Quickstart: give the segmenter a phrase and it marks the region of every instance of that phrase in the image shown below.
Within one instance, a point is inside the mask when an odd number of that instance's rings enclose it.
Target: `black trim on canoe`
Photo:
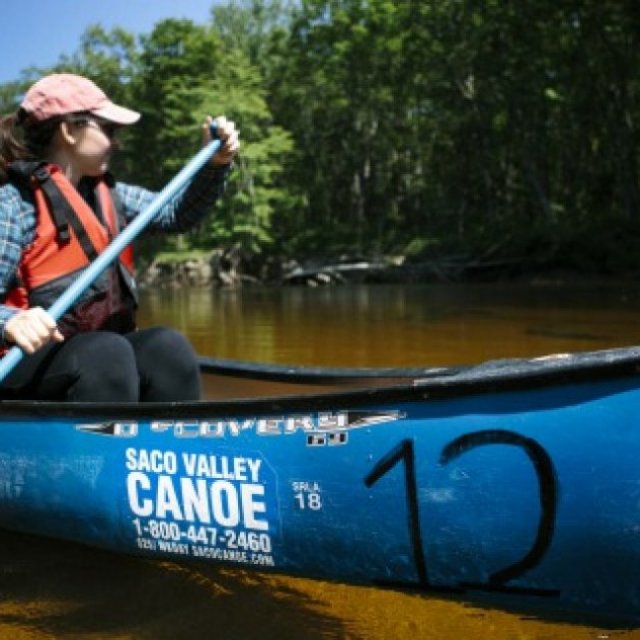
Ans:
[[[468,367],[396,368],[340,368],[270,364],[209,357],[199,357],[201,370],[206,373],[237,378],[296,383],[334,383],[342,380],[383,378],[390,379],[413,379],[454,375]]]
[[[500,392],[628,378],[640,375],[640,347],[633,347],[575,354],[561,354],[531,359],[498,360],[460,369],[445,369],[442,375],[423,378],[413,378],[400,384],[343,391],[317,394],[184,403],[82,403],[7,401],[0,402],[0,411],[4,416],[49,417],[87,417],[98,416],[104,419],[141,419],[145,420],[227,417],[245,414],[273,414],[296,411],[312,412],[400,402],[431,401]],[[599,391],[585,388],[585,396]]]

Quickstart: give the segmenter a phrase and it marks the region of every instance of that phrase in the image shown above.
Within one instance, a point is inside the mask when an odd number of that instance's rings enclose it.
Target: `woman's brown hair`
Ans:
[[[42,122],[32,121],[24,110],[21,109],[17,112],[0,118],[0,184],[5,184],[8,180],[8,168],[11,163],[20,160],[39,160],[43,158],[63,118],[52,118]]]

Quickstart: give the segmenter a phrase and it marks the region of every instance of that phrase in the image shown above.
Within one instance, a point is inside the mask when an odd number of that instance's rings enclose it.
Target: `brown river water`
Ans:
[[[241,571],[146,560],[107,553],[70,544],[0,532],[0,639],[187,639],[267,640],[343,638],[354,639],[454,639],[572,640],[616,638],[640,640],[640,628],[613,627],[608,621],[570,618],[540,619],[536,615],[413,594]],[[542,283],[510,285],[348,286],[324,288],[248,288],[238,291],[181,290],[147,293],[143,296],[140,325],[171,325],[187,333],[199,354],[264,362],[336,366],[416,366],[469,364],[496,358],[537,356],[560,352],[581,351],[640,344],[640,284],[565,285]]]

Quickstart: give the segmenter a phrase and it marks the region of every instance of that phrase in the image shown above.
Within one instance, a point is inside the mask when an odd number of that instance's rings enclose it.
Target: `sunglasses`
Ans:
[[[120,127],[118,124],[94,117],[73,118],[72,123],[79,126],[84,126],[96,128],[102,131],[105,136],[111,140],[114,139]]]

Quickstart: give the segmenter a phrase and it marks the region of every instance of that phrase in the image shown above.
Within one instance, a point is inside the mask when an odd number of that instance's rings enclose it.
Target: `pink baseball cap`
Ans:
[[[27,92],[21,105],[22,109],[32,118],[38,121],[44,121],[54,117],[79,112],[89,112],[99,117],[117,124],[126,125],[135,123],[140,117],[139,113],[111,102],[103,91],[93,82],[87,78],[72,74],[53,74],[44,77],[35,83]]]

